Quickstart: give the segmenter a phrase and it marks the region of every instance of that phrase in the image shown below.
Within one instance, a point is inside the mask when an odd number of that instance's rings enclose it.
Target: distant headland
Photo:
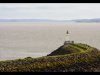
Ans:
[[[92,22],[99,23],[100,22],[100,18],[86,19],[79,19],[65,20],[60,20],[46,19],[36,19],[32,18],[26,19],[28,18],[24,19],[19,19],[21,18],[17,19],[12,19],[14,18],[10,19],[5,19],[7,18],[3,19],[0,19],[0,22],[76,22],[85,23],[83,22],[88,23],[94,23]]]

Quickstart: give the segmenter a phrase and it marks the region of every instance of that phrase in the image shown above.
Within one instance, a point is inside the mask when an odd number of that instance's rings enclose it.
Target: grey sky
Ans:
[[[23,4],[25,3],[21,4],[23,3],[10,3],[12,4],[8,3],[9,4],[5,3],[6,4],[1,3],[0,6],[0,18],[27,18],[42,19],[53,19],[62,20],[73,19],[88,18],[100,18],[100,3],[82,3],[84,4],[80,3],[43,3],[45,4],[41,3],[29,3]]]

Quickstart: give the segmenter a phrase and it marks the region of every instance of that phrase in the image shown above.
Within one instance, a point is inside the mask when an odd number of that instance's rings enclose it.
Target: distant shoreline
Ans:
[[[100,23],[100,18],[88,19],[79,19],[65,20],[60,20],[46,19],[33,19],[29,18],[31,19],[0,19],[0,22],[69,22],[82,23]]]

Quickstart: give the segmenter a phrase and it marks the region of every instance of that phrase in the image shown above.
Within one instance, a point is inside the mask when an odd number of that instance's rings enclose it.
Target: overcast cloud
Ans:
[[[96,4],[98,3],[83,3],[85,4],[79,3],[71,3],[73,4],[67,3],[46,3],[48,4],[44,3],[46,4],[40,3],[28,3],[24,4],[23,2],[23,4],[21,3],[17,4],[19,3],[14,3],[10,4],[9,2],[9,4],[5,3],[6,4],[1,3],[0,6],[0,18],[27,18],[42,19],[49,19],[64,20],[72,19],[91,18],[100,18],[100,3]]]

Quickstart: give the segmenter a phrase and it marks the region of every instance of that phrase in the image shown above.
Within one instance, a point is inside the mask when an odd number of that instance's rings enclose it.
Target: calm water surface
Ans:
[[[65,39],[65,34],[68,29],[70,32],[70,39],[75,41],[77,43],[83,43],[88,44],[99,49],[100,49],[100,23],[53,23],[55,22],[51,23],[47,22],[47,23],[42,22],[38,23],[33,22],[27,23],[29,22],[20,23],[22,22],[17,23],[17,22],[10,23],[6,22],[8,23],[0,23],[0,60],[8,60],[20,58],[31,57],[38,57],[45,56],[51,52],[56,49],[64,43]]]

